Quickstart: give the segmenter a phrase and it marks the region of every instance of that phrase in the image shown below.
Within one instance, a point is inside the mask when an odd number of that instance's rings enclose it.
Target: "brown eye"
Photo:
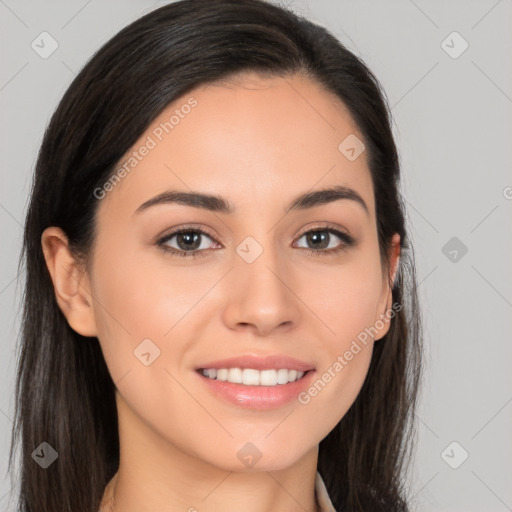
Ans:
[[[200,254],[203,255],[208,248],[209,248],[207,243],[203,243],[205,238],[213,240],[211,236],[203,230],[196,228],[183,228],[167,235],[158,241],[157,245],[165,251],[177,256],[188,257],[194,257]],[[178,247],[174,247],[170,244],[173,239],[177,239],[173,242]]]
[[[346,233],[340,230],[325,227],[327,228],[318,228],[308,231],[301,235],[300,239],[305,238],[308,247],[304,248],[309,254],[320,255],[323,253],[329,255],[340,252],[353,245],[354,245],[354,239]],[[335,242],[337,237],[341,242]]]

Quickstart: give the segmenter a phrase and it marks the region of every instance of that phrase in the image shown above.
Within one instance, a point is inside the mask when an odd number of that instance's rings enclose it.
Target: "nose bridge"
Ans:
[[[229,304],[226,321],[233,327],[237,324],[252,324],[261,332],[267,332],[280,324],[297,321],[296,305],[288,282],[290,273],[285,260],[285,255],[279,253],[278,246],[273,242],[272,231],[258,237],[249,236],[240,242],[236,248],[235,264],[231,276],[229,299]]]
[[[287,295],[283,281],[286,281],[286,275],[281,275],[284,271],[283,259],[285,255],[279,254],[278,248],[272,237],[272,232],[259,236],[259,242],[255,237],[251,236],[246,237],[236,248],[237,255],[237,259],[234,270],[238,279],[246,283],[253,296],[260,295],[266,296],[270,299],[274,300],[278,297],[271,297],[271,295]]]

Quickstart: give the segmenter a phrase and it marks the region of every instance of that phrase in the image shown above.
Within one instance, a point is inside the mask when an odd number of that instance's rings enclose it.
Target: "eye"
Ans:
[[[313,255],[333,255],[347,249],[355,244],[355,239],[347,233],[336,228],[324,226],[305,232],[299,239],[305,238],[307,244],[313,245],[313,249],[305,247],[306,253]],[[332,235],[342,241],[336,244],[335,240]]]
[[[189,257],[204,256],[208,254],[209,246],[205,239],[208,239],[215,244],[219,245],[209,233],[199,228],[193,227],[183,227],[178,230],[172,232],[158,240],[155,244],[167,253],[181,257]],[[347,233],[339,229],[326,226],[312,229],[303,233],[298,240],[305,238],[307,244],[313,245],[313,248],[301,247],[307,253],[313,255],[323,255],[325,256],[334,255],[354,245],[356,240]],[[340,241],[336,244],[335,238]]]
[[[169,234],[157,241],[157,245],[160,247],[166,252],[183,257],[194,257],[207,254],[205,250],[209,248],[207,244],[202,243],[206,237],[213,241],[213,238],[205,231],[198,228],[189,228],[185,227]],[[177,247],[172,247],[171,243],[177,244]]]

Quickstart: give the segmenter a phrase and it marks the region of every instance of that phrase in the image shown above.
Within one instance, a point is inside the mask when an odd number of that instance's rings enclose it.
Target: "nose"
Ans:
[[[234,267],[230,273],[228,287],[228,296],[223,315],[225,324],[231,329],[252,331],[259,336],[267,336],[275,330],[284,331],[290,330],[298,324],[300,301],[294,290],[294,278],[292,270],[286,266],[285,262],[279,259],[274,248],[265,248],[261,254],[251,263],[236,255]]]

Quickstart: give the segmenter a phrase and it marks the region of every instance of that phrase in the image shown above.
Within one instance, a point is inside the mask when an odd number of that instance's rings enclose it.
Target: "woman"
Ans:
[[[399,161],[380,84],[366,66],[325,29],[284,8],[259,0],[183,0],[155,10],[122,30],[95,54],[69,87],[50,122],[39,153],[24,235],[26,287],[17,388],[17,407],[10,464],[18,442],[21,448],[19,511],[235,511],[408,511],[405,481],[421,367],[421,334],[413,252],[405,229],[403,204],[399,190]]]

